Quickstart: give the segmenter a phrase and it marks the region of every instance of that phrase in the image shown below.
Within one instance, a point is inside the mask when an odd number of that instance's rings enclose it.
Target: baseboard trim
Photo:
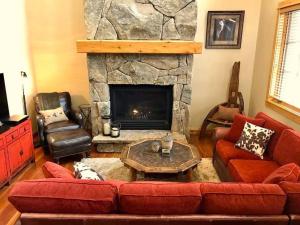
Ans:
[[[190,131],[190,135],[200,135],[200,130],[198,129],[193,130],[195,129],[191,129]]]

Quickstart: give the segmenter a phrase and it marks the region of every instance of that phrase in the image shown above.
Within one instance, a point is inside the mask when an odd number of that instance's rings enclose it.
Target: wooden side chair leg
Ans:
[[[205,136],[208,125],[210,124],[209,121],[205,120],[204,121],[201,127],[200,132],[199,138],[204,137]]]

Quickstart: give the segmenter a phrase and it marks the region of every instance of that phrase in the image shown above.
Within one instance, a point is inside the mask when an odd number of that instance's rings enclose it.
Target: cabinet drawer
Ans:
[[[0,138],[0,148],[4,146],[4,142],[3,138]]]
[[[8,135],[6,135],[6,143],[10,143],[17,139],[19,135],[18,136],[18,131],[16,130],[14,131]]]
[[[25,125],[20,127],[19,130],[19,134],[21,135],[30,131],[31,127],[30,129],[30,124],[25,124]]]

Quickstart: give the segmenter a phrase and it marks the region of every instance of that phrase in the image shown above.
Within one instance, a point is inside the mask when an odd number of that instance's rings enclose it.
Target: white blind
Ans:
[[[270,93],[272,97],[296,107],[300,109],[300,9],[295,11],[290,12],[283,14],[281,14],[279,18],[278,27],[274,57],[272,76],[271,88]]]

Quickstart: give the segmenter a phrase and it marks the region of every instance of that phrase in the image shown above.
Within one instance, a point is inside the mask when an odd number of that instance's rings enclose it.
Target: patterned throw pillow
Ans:
[[[75,176],[77,179],[90,180],[97,180],[102,181],[104,180],[102,176],[85,164],[81,162],[78,162],[74,163],[74,170]]]
[[[68,119],[64,112],[63,108],[61,107],[58,108],[49,110],[42,110],[38,112],[43,116],[44,120],[44,123],[46,126],[50,124],[55,122],[68,121]]]
[[[262,159],[263,159],[263,155],[267,147],[267,145],[271,137],[275,132],[271,130],[257,126],[253,124],[246,122],[242,134],[240,138],[235,145],[235,146],[247,151],[248,151],[258,156]]]

